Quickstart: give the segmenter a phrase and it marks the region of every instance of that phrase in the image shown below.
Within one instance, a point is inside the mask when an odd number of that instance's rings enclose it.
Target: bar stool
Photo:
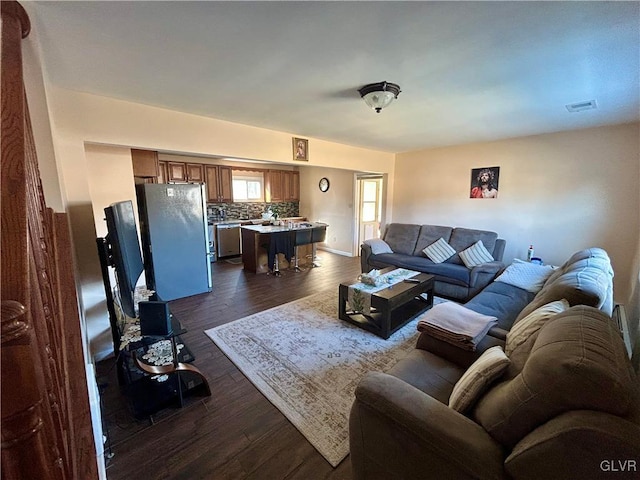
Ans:
[[[317,267],[322,266],[318,262],[316,244],[319,242],[324,242],[326,239],[326,225],[321,226],[317,226],[312,228],[312,240],[311,238],[312,246],[312,267]]]
[[[297,273],[303,271],[299,266],[299,251],[298,247],[301,245],[306,245],[312,243],[312,229],[301,229],[299,230],[294,230],[294,248],[295,262],[294,269]]]

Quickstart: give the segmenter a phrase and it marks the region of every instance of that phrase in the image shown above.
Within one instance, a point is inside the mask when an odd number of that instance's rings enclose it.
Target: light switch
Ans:
[[[174,188],[167,188],[167,196],[169,197],[173,197],[174,195]]]

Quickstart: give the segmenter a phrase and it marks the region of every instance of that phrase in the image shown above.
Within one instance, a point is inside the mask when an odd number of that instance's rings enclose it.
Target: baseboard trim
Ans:
[[[347,252],[334,249],[324,246],[322,246],[318,245],[317,249],[340,255],[349,257],[353,257],[354,256],[351,252]]]

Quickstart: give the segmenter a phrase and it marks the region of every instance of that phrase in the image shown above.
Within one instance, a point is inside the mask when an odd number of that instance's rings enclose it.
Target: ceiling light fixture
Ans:
[[[367,105],[373,109],[378,113],[384,108],[388,106],[398,96],[401,91],[399,85],[385,81],[366,85],[358,90],[361,96]]]

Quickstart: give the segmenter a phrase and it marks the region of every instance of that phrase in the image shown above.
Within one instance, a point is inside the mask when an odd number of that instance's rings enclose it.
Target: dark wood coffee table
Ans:
[[[339,318],[373,333],[381,338],[388,339],[390,335],[420,314],[433,306],[433,298],[434,276],[429,274],[421,273],[411,278],[421,281],[417,283],[400,282],[371,294],[371,313],[367,315],[347,310],[348,289],[350,284],[339,284]],[[381,273],[387,273],[395,269],[391,267],[381,270]],[[420,294],[427,294],[425,298]]]

